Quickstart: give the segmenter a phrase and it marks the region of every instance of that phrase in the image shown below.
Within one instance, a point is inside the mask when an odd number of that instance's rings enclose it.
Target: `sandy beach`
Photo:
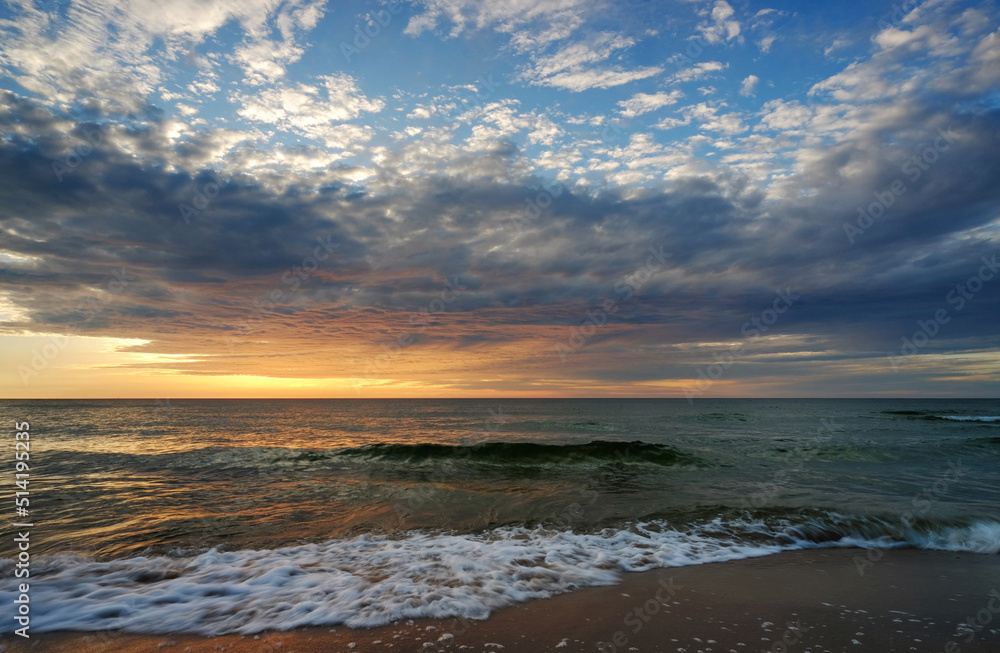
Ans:
[[[816,653],[837,651],[983,653],[1000,650],[1000,567],[995,556],[948,552],[904,550],[821,549],[789,552],[766,557],[627,574],[619,585],[589,588],[500,610],[484,621],[420,619],[364,630],[337,627],[307,628],[290,631],[213,637],[179,634],[150,635],[62,632],[33,634],[29,642],[6,635],[3,650],[10,653],[32,651],[85,653],[204,652],[262,653],[267,652],[330,653],[342,651],[480,651],[573,653],[586,651],[695,652],[795,651]]]

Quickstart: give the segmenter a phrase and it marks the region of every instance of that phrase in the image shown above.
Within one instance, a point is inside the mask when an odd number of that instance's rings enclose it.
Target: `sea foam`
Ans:
[[[708,522],[695,529],[677,530],[662,522],[648,522],[591,534],[508,526],[477,535],[413,532],[391,536],[363,536],[268,550],[208,551],[200,553],[95,561],[71,555],[41,556],[32,564],[32,626],[36,631],[117,629],[143,633],[183,632],[209,634],[244,633],[311,625],[375,626],[416,617],[483,619],[500,607],[589,586],[615,584],[623,572],[698,564],[768,555],[784,550],[830,546],[901,546],[996,553],[1000,550],[1000,523],[980,521],[969,526],[903,534],[906,539],[888,542],[871,530],[844,530],[839,537],[814,538],[797,528],[781,528],[751,519]],[[0,574],[9,579],[0,586],[0,601],[8,605],[16,596],[9,559],[0,564]]]

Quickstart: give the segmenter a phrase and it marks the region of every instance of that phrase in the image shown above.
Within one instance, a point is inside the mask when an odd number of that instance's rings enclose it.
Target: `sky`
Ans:
[[[945,0],[819,3],[769,1],[421,0],[410,2],[279,0],[142,0],[81,2],[16,0],[0,7],[0,396],[8,398],[199,397],[802,397],[999,396],[1000,370],[1000,11],[994,2]]]

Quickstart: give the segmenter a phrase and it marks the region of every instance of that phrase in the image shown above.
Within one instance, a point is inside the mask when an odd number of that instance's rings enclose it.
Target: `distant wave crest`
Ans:
[[[704,463],[699,457],[671,446],[639,441],[623,442],[615,441],[596,440],[583,444],[552,445],[527,442],[487,442],[467,446],[424,443],[420,444],[375,444],[338,451],[339,456],[355,456],[383,460],[418,462],[428,460],[466,460],[475,462],[514,465],[559,464],[576,464],[594,462],[646,463],[665,466],[678,465],[695,465]]]
[[[73,467],[84,465],[98,465],[108,468],[129,467],[143,469],[196,469],[211,467],[219,469],[256,468],[273,468],[277,466],[308,466],[377,464],[402,469],[416,469],[435,464],[478,465],[513,472],[530,468],[570,469],[601,465],[632,466],[636,465],[709,467],[713,464],[704,458],[672,446],[638,441],[615,441],[595,440],[587,443],[558,445],[527,442],[485,442],[467,445],[428,443],[407,444],[383,443],[336,449],[303,449],[276,447],[209,447],[171,454],[125,454],[87,453],[52,451],[47,458],[52,462]]]
[[[911,419],[932,420],[930,421],[943,420],[965,422],[985,422],[989,423],[1000,422],[1000,416],[951,415],[942,415],[935,411],[913,410],[888,410],[882,412],[882,414]]]

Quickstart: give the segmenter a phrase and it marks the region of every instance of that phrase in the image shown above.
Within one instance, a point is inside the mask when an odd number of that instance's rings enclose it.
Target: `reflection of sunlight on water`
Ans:
[[[274,400],[221,401],[171,399],[168,412],[156,400],[39,402],[31,409],[46,433],[38,439],[38,472],[53,488],[38,498],[49,525],[37,552],[76,551],[100,558],[158,554],[180,549],[265,549],[344,537],[422,529],[474,532],[512,523],[581,530],[656,514],[682,521],[741,506],[740,498],[760,487],[762,470],[772,479],[792,452],[817,447],[814,428],[831,404],[819,404],[803,417],[805,403],[717,403],[694,408],[682,403],[505,402],[501,410],[496,401]],[[887,416],[849,402],[858,419],[838,418],[844,425],[842,447],[799,463],[801,471],[783,477],[778,511],[833,503],[863,511],[876,494],[884,510],[909,506],[913,487],[938,472],[941,437],[983,436],[975,425]],[[955,483],[941,509],[978,510],[996,496],[995,471],[978,469],[977,482]],[[713,467],[653,463],[631,444],[636,439],[708,461]],[[993,404],[979,408],[964,405],[955,415],[1000,414]],[[993,449],[976,446],[967,454],[992,463]],[[530,442],[549,447],[490,446],[484,443]],[[450,450],[427,444],[480,448]],[[877,454],[879,467],[867,460]]]
[[[164,402],[135,400],[121,403],[112,411],[101,408],[83,407],[74,411],[72,402],[67,404],[50,436],[38,444],[42,450],[76,451],[80,452],[155,456],[223,447],[244,449],[263,448],[326,450],[348,448],[380,443],[414,443],[471,444],[473,435],[477,440],[494,439],[500,433],[483,433],[482,415],[426,418],[399,410],[385,414],[379,412],[386,406],[347,406],[339,410],[333,402],[300,402],[291,410],[283,402],[247,401],[236,403],[237,413],[228,413],[212,401],[175,399],[169,401],[169,411],[164,409]]]

